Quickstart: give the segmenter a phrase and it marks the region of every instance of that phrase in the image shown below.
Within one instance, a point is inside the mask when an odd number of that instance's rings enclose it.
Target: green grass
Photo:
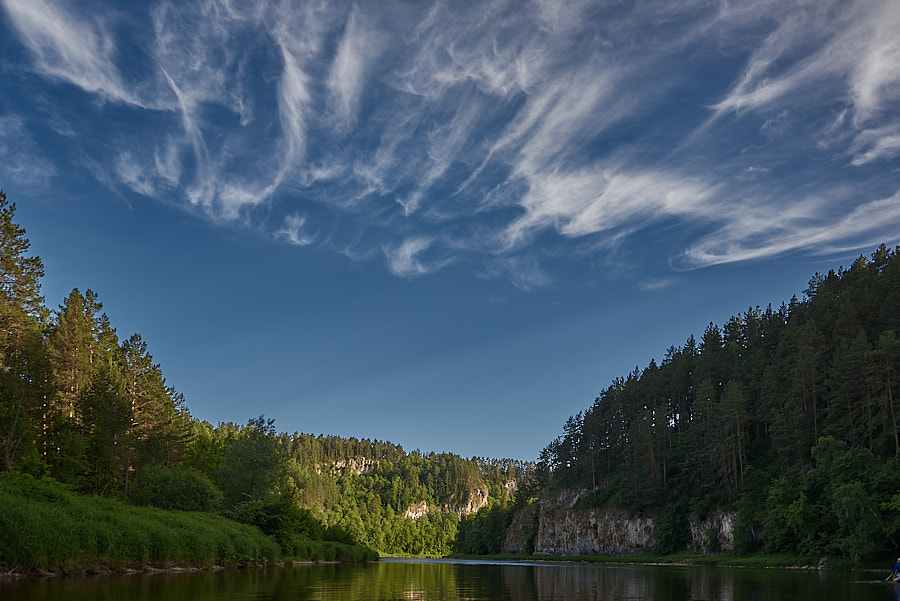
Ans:
[[[0,568],[4,571],[33,572],[38,571],[81,571],[85,569],[181,565],[206,566],[216,564],[267,563],[281,558],[280,547],[256,528],[240,524],[212,514],[193,512],[166,511],[154,508],[130,506],[116,500],[73,494],[57,483],[14,474],[1,474],[0,479]]]

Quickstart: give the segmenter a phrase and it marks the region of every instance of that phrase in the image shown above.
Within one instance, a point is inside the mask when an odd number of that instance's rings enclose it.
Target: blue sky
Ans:
[[[128,3],[88,0],[0,0],[0,180],[46,269],[43,291],[52,308],[74,287],[95,289],[121,338],[139,331],[195,417],[240,422],[264,412],[282,430],[386,439],[412,448],[531,460],[560,431],[566,417],[586,407],[610,381],[749,306],[778,304],[803,290],[810,276],[900,241],[900,4],[894,1],[598,2],[545,0],[324,2],[262,0]]]

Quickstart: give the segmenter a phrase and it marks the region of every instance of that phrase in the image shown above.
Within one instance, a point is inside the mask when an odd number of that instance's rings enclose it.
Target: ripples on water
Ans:
[[[406,601],[646,601],[834,601],[900,600],[900,586],[883,584],[871,574],[823,573],[806,571],[711,568],[680,566],[621,566],[429,560],[387,560],[362,566],[336,565],[222,571],[218,572],[108,576],[0,582],[1,601],[187,601],[270,600],[299,601],[351,600]]]

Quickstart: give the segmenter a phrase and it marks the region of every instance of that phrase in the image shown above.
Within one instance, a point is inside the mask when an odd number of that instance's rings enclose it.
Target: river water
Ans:
[[[335,600],[470,601],[644,601],[834,601],[900,600],[900,586],[880,583],[878,574],[866,573],[661,566],[555,564],[435,560],[405,560],[387,559],[367,565],[326,565],[188,573],[77,577],[0,581],[0,601],[191,601],[262,600],[305,601]]]

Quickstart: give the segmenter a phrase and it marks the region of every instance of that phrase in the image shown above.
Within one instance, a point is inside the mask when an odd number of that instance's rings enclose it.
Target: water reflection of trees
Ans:
[[[891,596],[883,585],[860,583],[839,575],[810,572],[665,566],[562,565],[540,564],[521,565],[461,564],[446,562],[383,562],[369,565],[326,565],[179,574],[162,574],[60,578],[19,582],[0,581],[0,597],[3,601],[98,600],[134,601],[226,601],[252,599],[270,601],[354,601],[362,599],[377,601],[585,601],[589,600],[716,601],[824,601],[828,599],[861,599],[881,593]]]

